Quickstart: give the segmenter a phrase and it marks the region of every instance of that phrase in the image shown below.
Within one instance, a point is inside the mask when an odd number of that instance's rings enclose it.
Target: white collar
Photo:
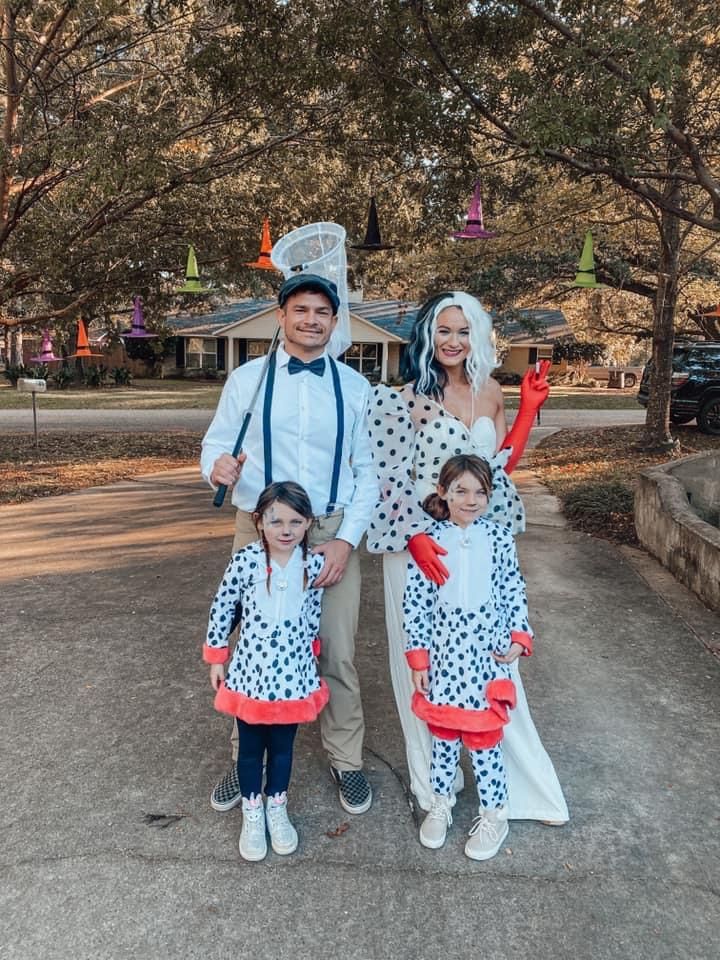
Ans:
[[[287,352],[284,347],[284,342],[281,342],[277,348],[277,365],[280,367],[286,367],[288,364],[292,355]],[[326,347],[320,356],[329,362],[329,355]]]

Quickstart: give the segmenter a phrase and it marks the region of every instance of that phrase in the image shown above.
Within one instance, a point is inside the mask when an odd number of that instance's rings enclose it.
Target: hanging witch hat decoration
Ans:
[[[272,262],[271,257],[272,244],[271,239],[269,218],[265,217],[263,221],[260,250],[259,254],[256,260],[245,264],[248,268],[277,271],[276,268]]]
[[[41,346],[39,355],[29,358],[30,362],[41,364],[61,361],[63,357],[58,357],[54,355],[52,340],[48,329],[43,329]]]
[[[371,252],[393,249],[393,245],[382,243],[376,206],[375,197],[371,195],[369,209],[367,229],[363,244],[355,244],[351,245],[353,249],[363,250]]]
[[[484,226],[481,191],[481,184],[478,179],[475,184],[473,197],[468,210],[465,228],[460,231],[452,232],[452,238],[464,240],[489,239],[497,236],[496,232],[486,230]]]
[[[69,355],[69,358],[74,358],[85,359],[95,357],[101,357],[102,353],[93,353],[90,349],[87,332],[83,321],[80,317],[77,322],[76,352]]]
[[[200,280],[199,273],[195,251],[192,243],[188,249],[187,265],[184,285],[176,291],[178,293],[201,294],[209,293],[209,288],[203,287]]]
[[[158,335],[147,331],[142,308],[142,300],[138,295],[132,299],[134,306],[130,332],[121,333],[122,339],[144,339],[157,338]]]
[[[720,304],[712,310],[705,313],[701,313],[701,316],[706,317],[716,318],[720,318]]]
[[[571,286],[588,289],[597,289],[605,287],[596,279],[592,232],[589,229],[586,234],[578,268],[575,279]]]

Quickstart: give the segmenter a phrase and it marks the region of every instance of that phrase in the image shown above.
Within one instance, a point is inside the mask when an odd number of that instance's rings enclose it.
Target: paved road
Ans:
[[[676,960],[718,960],[719,925],[720,666],[696,639],[699,605],[690,599],[687,620],[675,614],[613,546],[567,529],[546,492],[532,493],[518,476],[530,523],[519,544],[538,640],[536,654],[522,666],[531,708],[566,791],[572,820],[563,829],[516,821],[500,855],[486,864],[469,862],[461,848],[477,802],[469,788],[460,795],[447,845],[440,851],[423,850],[401,785],[407,770],[387,674],[380,559],[363,555],[364,608],[357,655],[367,716],[366,761],[376,794],[372,810],[351,818],[338,807],[316,728],[304,727],[299,735],[291,803],[301,843],[295,856],[243,863],[236,852],[241,815],[213,813],[207,801],[211,786],[228,759],[227,723],[214,713],[200,646],[210,598],[225,563],[232,535],[232,510],[216,511],[193,469],[0,508],[0,703],[0,781],[5,785],[0,813],[0,956],[5,960],[221,960],[240,955],[262,960],[337,958],[344,960]]]
[[[204,431],[212,418],[213,411],[201,409],[169,410],[53,410],[39,409],[39,430],[56,430],[93,431],[152,431],[191,430]],[[602,426],[644,423],[645,411],[639,408],[628,410],[550,410],[543,413],[541,427],[535,429],[539,437],[543,432],[569,427]],[[0,424],[3,429],[14,431],[33,431],[32,410],[0,410]],[[511,411],[508,418],[511,422],[513,415]]]

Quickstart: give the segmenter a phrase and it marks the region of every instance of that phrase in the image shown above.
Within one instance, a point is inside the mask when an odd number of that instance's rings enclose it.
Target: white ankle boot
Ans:
[[[499,850],[508,834],[509,829],[507,821],[508,817],[508,811],[506,807],[491,809],[480,807],[478,816],[473,821],[465,847],[465,854],[472,860],[486,860],[495,856]]]
[[[453,797],[434,794],[431,807],[420,828],[419,838],[422,845],[430,849],[437,849],[443,846],[445,841],[448,827],[452,824],[451,810],[454,803]]]
[[[267,798],[265,814],[272,848],[276,854],[287,855],[293,853],[298,845],[298,835],[287,815],[287,794],[285,792]]]
[[[242,857],[248,861],[259,861],[265,858],[267,851],[265,811],[262,802],[262,797],[258,796],[251,799],[242,798],[243,823],[239,841],[239,850]]]

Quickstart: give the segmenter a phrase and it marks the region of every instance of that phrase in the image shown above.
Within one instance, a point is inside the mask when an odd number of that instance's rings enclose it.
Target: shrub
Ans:
[[[111,375],[116,385],[121,386],[130,385],[132,381],[132,374],[129,368],[122,366],[124,367],[114,367],[111,372]]]
[[[61,366],[51,375],[50,380],[55,387],[59,390],[63,390],[75,381],[75,375],[73,371],[66,366]]]
[[[513,372],[495,372],[493,376],[496,381],[502,385],[519,385],[522,381],[522,377],[520,374]]]
[[[98,388],[103,387],[106,383],[109,371],[107,367],[102,364],[90,367],[85,371],[84,378],[85,385],[89,388]]]
[[[579,527],[589,532],[600,533],[609,523],[611,517],[615,519],[622,514],[632,517],[634,504],[634,494],[632,488],[626,483],[616,480],[606,480],[602,481],[590,481],[578,484],[561,495],[565,515]]]
[[[9,381],[13,387],[16,387],[19,379],[30,376],[28,369],[22,364],[7,364],[3,372],[6,378]]]

